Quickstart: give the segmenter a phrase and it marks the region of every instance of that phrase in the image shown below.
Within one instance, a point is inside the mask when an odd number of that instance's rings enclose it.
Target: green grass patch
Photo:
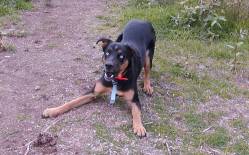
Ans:
[[[121,131],[123,131],[129,139],[135,139],[136,138],[135,135],[132,130],[132,126],[130,125],[123,125],[120,127]]]
[[[223,150],[227,150],[228,148],[228,144],[231,138],[226,130],[226,129],[219,127],[218,126],[215,130],[210,133],[197,132],[193,132],[189,134],[184,135],[184,144],[186,145],[190,145],[195,147],[199,147],[205,144],[210,146],[211,147]]]
[[[169,30],[169,25],[170,15],[178,10],[178,7],[176,6],[172,7],[171,5],[169,6],[163,6],[165,7],[160,6],[156,6],[138,7],[129,7],[124,10],[123,11],[121,15],[120,21],[122,24],[120,25],[125,25],[126,22],[130,20],[135,18],[136,19],[143,19],[151,22],[155,28],[156,30],[157,36],[158,38],[162,38],[170,34],[171,34],[172,39],[175,35],[175,32],[170,29]]]
[[[15,13],[18,10],[29,10],[33,8],[33,6],[31,2],[28,2],[24,0],[1,0],[0,3],[0,16],[3,16]]]
[[[102,125],[104,124],[99,123],[95,123],[94,125],[96,132],[97,137],[99,137],[99,138],[108,140],[112,139],[111,135],[108,133],[110,133],[106,127],[107,126]]]
[[[233,58],[234,54],[229,50],[218,50],[216,51],[211,51],[208,53],[208,57],[209,56],[213,58],[222,59],[229,59]]]
[[[163,97],[159,97],[157,96],[153,98],[153,104],[154,102],[153,107],[153,108],[158,115],[162,120],[169,120],[170,118],[168,113],[167,106],[165,102],[162,98]]]
[[[11,8],[5,7],[7,6],[1,6],[0,4],[0,16],[2,16],[10,14],[14,12],[15,11]]]
[[[211,146],[217,148],[222,148],[226,147],[226,146],[228,143],[230,139],[228,132],[223,128],[219,128],[215,130],[215,132],[210,134],[206,136],[206,143]]]
[[[241,130],[242,129],[248,128],[246,126],[246,125],[245,121],[243,119],[237,118],[239,119],[235,119],[230,122],[232,126],[233,127]]]
[[[229,150],[229,152],[233,152],[240,155],[248,155],[249,153],[249,147],[248,143],[247,143],[243,141],[239,142],[238,142],[232,146]]]
[[[177,132],[177,128],[176,128],[173,126],[169,125],[165,123],[152,123],[154,124],[145,125],[145,127],[148,132],[152,132],[156,135],[161,136],[167,136],[174,139],[176,138],[178,133]]]
[[[203,120],[201,114],[195,114],[195,113],[191,111],[192,112],[188,112],[184,114],[185,121],[188,127],[193,131],[200,131],[206,128],[206,124]]]
[[[29,10],[33,8],[33,7],[32,3],[28,2],[24,0],[17,0],[16,3],[15,8],[18,10]]]

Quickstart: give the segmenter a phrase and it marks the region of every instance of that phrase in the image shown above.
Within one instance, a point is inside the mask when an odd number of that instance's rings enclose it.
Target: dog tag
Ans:
[[[112,83],[113,85],[111,94],[110,105],[113,105],[115,102],[117,91],[117,82],[113,80]]]

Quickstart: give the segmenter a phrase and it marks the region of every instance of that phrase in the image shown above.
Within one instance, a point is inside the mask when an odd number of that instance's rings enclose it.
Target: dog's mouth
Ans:
[[[105,80],[110,81],[114,79],[115,74],[112,72],[105,72],[104,76]]]

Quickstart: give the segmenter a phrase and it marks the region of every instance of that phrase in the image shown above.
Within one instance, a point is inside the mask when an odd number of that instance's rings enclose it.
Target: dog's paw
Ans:
[[[152,95],[153,91],[153,89],[150,84],[145,84],[143,90],[146,94],[151,95]]]
[[[43,118],[54,117],[58,116],[59,114],[58,110],[55,108],[47,108],[49,109],[45,109],[42,114],[42,116]]]
[[[146,130],[143,126],[142,124],[140,125],[133,125],[133,130],[136,135],[142,138],[142,137],[146,137]]]

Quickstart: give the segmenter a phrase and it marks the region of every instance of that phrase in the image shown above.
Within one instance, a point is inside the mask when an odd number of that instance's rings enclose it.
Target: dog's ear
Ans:
[[[97,40],[96,44],[98,44],[100,41],[102,43],[101,46],[103,48],[103,52],[109,44],[113,42],[113,41],[107,38],[101,38]]]

